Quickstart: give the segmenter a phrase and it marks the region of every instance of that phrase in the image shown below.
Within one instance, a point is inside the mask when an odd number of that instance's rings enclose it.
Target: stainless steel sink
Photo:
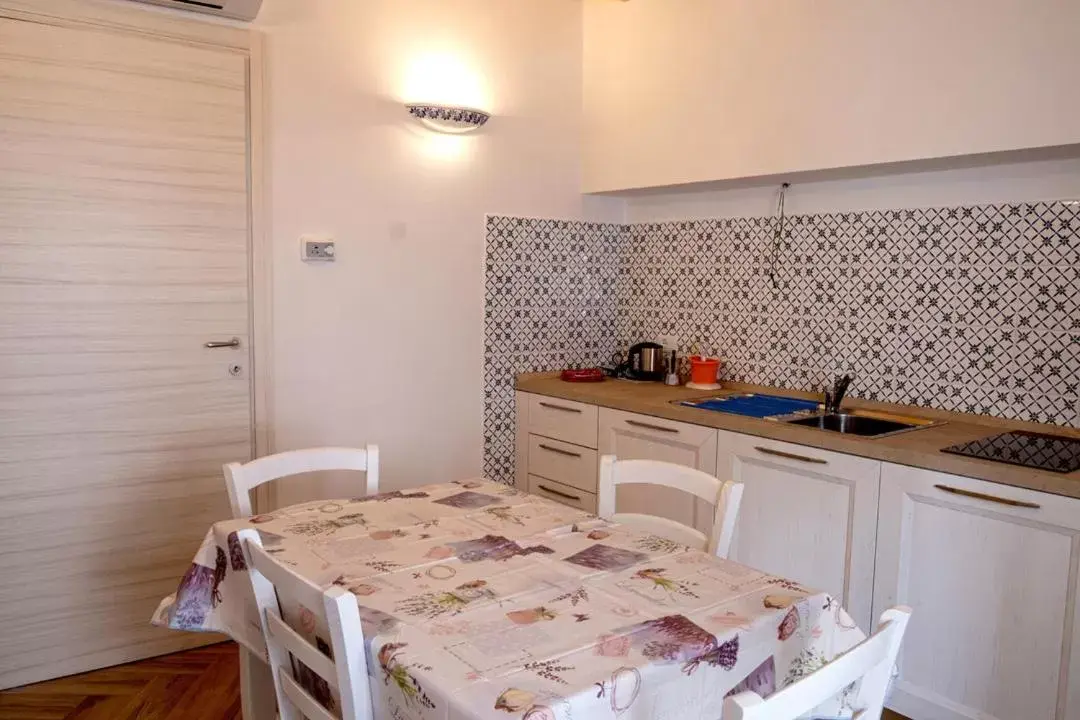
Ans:
[[[809,416],[785,420],[788,424],[799,425],[839,433],[864,437],[879,437],[941,424],[928,420],[876,412],[855,410],[850,412],[822,413]]]

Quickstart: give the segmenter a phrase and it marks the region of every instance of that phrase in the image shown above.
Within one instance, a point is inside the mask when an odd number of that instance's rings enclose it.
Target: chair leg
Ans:
[[[245,720],[275,720],[277,713],[276,696],[270,666],[260,657],[241,645],[239,649],[242,714]]]

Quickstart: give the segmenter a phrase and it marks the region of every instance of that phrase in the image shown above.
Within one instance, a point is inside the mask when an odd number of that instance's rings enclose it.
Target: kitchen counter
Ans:
[[[942,448],[1013,430],[1023,430],[1080,438],[1078,429],[854,399],[845,400],[844,407],[876,410],[936,421],[943,424],[877,438],[857,437],[794,425],[677,405],[671,401],[690,400],[722,395],[726,392],[757,392],[797,398],[820,399],[820,395],[791,390],[724,382],[723,390],[703,391],[652,383],[608,379],[600,383],[568,383],[560,380],[557,373],[519,374],[516,385],[518,391],[577,401],[594,405],[828,450],[1076,498],[1080,498],[1080,471],[1064,474],[939,452]]]

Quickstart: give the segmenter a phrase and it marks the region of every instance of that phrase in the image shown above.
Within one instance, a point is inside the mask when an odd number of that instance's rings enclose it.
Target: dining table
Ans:
[[[151,622],[176,630],[226,633],[260,666],[267,652],[237,531],[254,527],[271,556],[320,588],[343,587],[355,596],[361,617],[374,718],[400,720],[696,720],[719,720],[725,697],[748,689],[766,697],[807,675],[866,638],[833,596],[793,581],[523,492],[507,484],[479,479],[429,485],[364,497],[308,502],[241,519],[222,520],[211,527],[175,593],[162,601]],[[265,665],[245,675],[244,710],[273,717],[273,688]],[[281,599],[284,619],[319,647],[328,647],[312,612]],[[860,707],[857,683],[817,709],[812,718],[848,718]],[[325,706],[332,707],[335,699],[316,678],[298,678]]]

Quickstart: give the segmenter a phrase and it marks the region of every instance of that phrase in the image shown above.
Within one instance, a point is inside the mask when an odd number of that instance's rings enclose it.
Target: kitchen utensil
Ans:
[[[667,373],[665,380],[665,384],[671,386],[678,386],[680,383],[677,371],[677,358],[675,350],[671,350],[668,360]]]

